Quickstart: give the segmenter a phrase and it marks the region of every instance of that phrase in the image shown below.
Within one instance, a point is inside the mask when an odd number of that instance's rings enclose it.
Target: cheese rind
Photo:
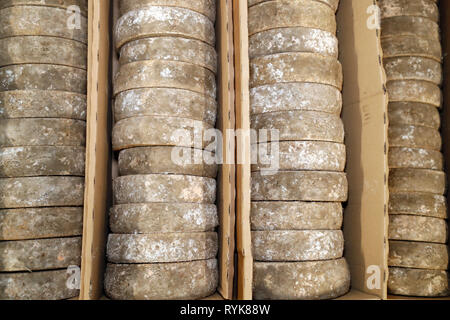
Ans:
[[[255,262],[253,274],[253,293],[254,299],[261,300],[294,300],[329,299],[336,298],[345,294],[349,291],[350,285],[350,274],[348,266],[345,259],[336,259],[338,260],[302,262]]]
[[[192,299],[200,299],[212,295],[216,290],[218,283],[218,272],[217,259],[199,261],[176,263],[152,264],[108,264],[105,275],[105,292],[107,296],[113,299],[124,300],[159,300],[168,299],[172,300],[179,299],[191,300]]]
[[[424,169],[437,170],[442,171],[444,166],[444,161],[442,153],[437,151],[425,149],[411,148],[392,147],[389,150],[388,158],[389,156],[389,168],[409,168]]]
[[[424,216],[434,217],[443,219],[447,219],[447,209],[446,198],[441,195],[426,193],[397,193],[391,192],[389,202],[389,215],[398,214],[404,214]]]
[[[433,59],[439,62],[443,61],[442,60],[442,49],[440,41],[435,39],[419,38],[412,36],[404,35],[406,36],[395,36],[382,38],[381,40],[383,51],[383,57],[387,58],[405,56],[415,56],[428,58]]]
[[[449,277],[448,272],[441,270],[433,270],[419,269],[403,268],[389,267],[388,290],[391,294],[408,296],[429,297],[447,296],[450,292],[449,287]]]
[[[409,215],[391,215],[389,218],[389,239],[394,240],[416,241],[438,243],[446,244],[448,238],[448,231],[446,220],[432,217],[428,217]]]
[[[440,41],[440,33],[438,24],[435,22],[426,18],[421,17],[409,16],[398,16],[386,18],[381,20],[381,38],[389,37],[408,36],[412,36],[418,38],[423,38],[427,39]]]
[[[437,151],[440,151],[442,146],[442,139],[439,131],[435,129],[427,127],[420,126],[400,125],[390,126],[388,130],[389,136],[389,143],[390,147],[404,147],[426,149]]]
[[[390,126],[405,125],[424,126],[436,129],[440,129],[440,122],[441,124],[440,115],[438,109],[434,106],[427,104],[420,103],[400,102],[392,102],[388,104],[389,124]]]
[[[391,240],[389,243],[389,253],[388,264],[392,267],[415,268],[420,269],[441,270],[445,270],[448,268],[449,258],[448,248],[445,244],[441,244],[421,242],[399,241]]]
[[[424,0],[380,0],[381,17],[382,19],[391,17],[404,16],[410,16],[427,18],[437,23],[439,20],[439,9],[435,2],[436,1]]]
[[[0,5],[0,9],[7,8],[5,7],[24,6],[26,5],[33,6],[56,7],[59,8],[67,9],[72,6],[78,6],[82,15],[87,16],[88,6],[88,0],[3,0]]]
[[[394,169],[390,169],[389,178],[389,190],[394,193],[413,192],[419,192],[436,194],[440,195],[444,195],[446,190],[446,174],[442,171],[422,169],[400,168],[396,168]]]
[[[430,82],[425,81],[409,80],[398,80],[394,81],[387,81],[387,90],[389,97],[389,102],[413,102],[429,104],[439,108],[442,104],[442,93],[440,88],[436,85]]]
[[[328,5],[335,11],[337,10],[339,4],[339,0],[314,0],[320,2],[321,2]],[[261,3],[269,1],[274,1],[272,0],[249,0],[248,2],[248,6],[250,7],[258,4]],[[276,0],[278,1],[280,0]],[[280,1],[281,3],[281,0]]]
[[[441,62],[436,61],[433,59],[411,56],[413,57],[402,57],[384,58],[384,66],[387,78],[388,81],[403,80],[415,80],[428,81],[438,85],[442,85],[442,66]]]

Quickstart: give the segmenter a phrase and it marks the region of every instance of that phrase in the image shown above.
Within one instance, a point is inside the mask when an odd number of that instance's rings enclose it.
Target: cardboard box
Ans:
[[[111,102],[112,98],[112,76],[118,69],[118,57],[113,45],[112,29],[118,17],[118,0],[89,0],[89,47],[88,116],[87,160],[82,261],[80,300],[95,300],[103,297],[103,281],[106,258],[105,249],[108,230],[108,212],[112,204],[112,179],[118,175],[117,162],[111,150],[111,134],[113,123]],[[220,223],[219,232],[219,285],[217,293],[208,299],[233,299],[235,224],[235,164],[220,165],[217,188],[217,202]],[[217,128],[223,131],[235,128],[234,96],[234,74],[232,32],[232,13],[231,2],[226,0],[218,0],[216,27],[217,37],[216,46],[218,53],[219,71],[217,77],[219,106]],[[223,151],[224,159],[228,155],[234,155],[235,144],[224,135]]]

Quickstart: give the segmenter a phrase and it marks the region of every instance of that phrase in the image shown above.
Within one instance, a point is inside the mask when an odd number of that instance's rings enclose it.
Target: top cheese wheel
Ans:
[[[80,17],[80,29],[76,24],[73,29],[68,27],[68,23],[73,13],[60,8],[30,5],[31,6],[22,6],[10,7],[0,10],[0,38],[20,36],[49,36],[58,37],[75,40],[87,44],[87,19],[84,17]]]
[[[117,21],[115,28],[114,35],[117,50],[125,44],[131,41],[143,38],[161,36],[175,36],[200,40],[214,46],[215,42],[215,37],[214,24],[205,16],[196,12],[184,8],[156,6],[152,6],[128,12]]]
[[[197,12],[202,14],[206,16],[214,23],[216,16],[216,0],[197,0],[193,1],[179,0],[119,0],[120,14],[122,15],[127,13],[127,12],[151,6],[160,6],[179,7],[189,9]]]
[[[440,40],[440,35],[439,28],[438,24],[426,18],[410,16],[399,16],[395,17],[392,17],[381,20],[381,28],[382,32],[381,34],[382,38],[385,37],[412,36],[418,38],[423,38],[433,40]]]
[[[248,11],[248,22],[249,36],[264,31],[277,28],[290,27],[304,27],[318,29],[336,34],[336,21],[334,9],[325,4],[317,1],[309,0],[293,0],[291,1],[269,1],[250,7]]]
[[[314,0],[316,1],[324,3],[328,5],[335,11],[337,10],[339,4],[339,0]],[[269,1],[271,0],[248,0],[248,6],[250,7],[258,4],[264,2]]]
[[[379,2],[381,10],[381,15],[382,19],[391,17],[400,16],[415,16],[420,17],[427,18],[433,21],[438,22],[439,18],[439,9],[437,5],[433,1],[427,0],[380,0]]]
[[[326,84],[334,86],[339,89],[342,89],[343,78],[341,65],[337,59],[330,57],[323,56],[311,53],[282,53],[255,58],[250,63],[250,88],[264,85],[268,85],[277,83],[296,82],[306,82]]]
[[[28,6],[26,5],[34,6],[55,7],[60,8],[67,9],[72,6],[78,6],[82,15],[87,16],[88,10],[88,0],[2,0],[0,3],[0,9],[17,6]]]

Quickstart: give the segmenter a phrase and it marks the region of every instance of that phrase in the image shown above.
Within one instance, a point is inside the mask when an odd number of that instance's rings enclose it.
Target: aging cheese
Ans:
[[[393,102],[388,104],[389,120],[389,125],[392,126],[403,125],[424,126],[436,129],[440,129],[440,115],[438,110],[436,107],[429,104],[409,102]]]
[[[384,58],[384,66],[387,78],[388,81],[403,80],[416,80],[429,81],[439,86],[442,82],[442,67],[441,63],[435,60],[421,57],[396,57],[392,58]]]
[[[218,248],[218,237],[216,232],[201,232],[199,233],[163,233],[141,234],[110,234],[108,239],[107,250],[108,261],[115,263],[161,263],[180,262],[202,260],[212,259],[216,256]]]
[[[171,174],[182,174],[214,178],[217,176],[218,168],[216,162],[209,162],[216,160],[214,154],[208,151],[181,147],[143,147],[141,148],[134,148],[121,151],[119,155],[119,167],[120,175],[156,174],[160,173]]]
[[[333,57],[337,59],[338,55],[338,41],[335,35],[329,32],[321,30],[302,27],[291,27],[289,28],[281,28],[273,29],[261,32],[254,35],[249,38],[249,55],[250,59],[261,56],[286,52],[309,52]]]
[[[155,37],[136,40],[126,44],[121,48],[119,61],[121,65],[137,61],[152,60],[160,60],[177,61],[189,63],[207,68],[214,73],[217,73],[217,53],[213,47],[203,42],[198,40],[175,37]]]
[[[380,0],[381,16],[382,19],[391,17],[402,16],[410,16],[427,18],[437,23],[439,20],[439,9],[435,2],[436,1],[424,0]]]
[[[302,262],[255,262],[253,274],[253,295],[254,299],[261,300],[275,299],[280,300],[294,300],[329,299],[336,298],[345,294],[349,291],[350,285],[350,274],[348,266],[344,258],[335,260]]]
[[[39,176],[85,176],[85,147],[43,147],[22,147],[0,148],[0,177],[16,177]]]
[[[389,220],[389,239],[394,240],[416,241],[425,242],[440,243],[444,244],[447,242],[448,238],[447,222],[443,219],[437,218],[412,215],[390,215]]]
[[[448,272],[441,270],[428,270],[422,269],[400,268],[393,267],[389,268],[388,287],[389,293],[397,295],[428,297],[446,296],[450,294],[449,285],[449,279]]]
[[[107,296],[113,299],[122,300],[168,300],[183,299],[187,300],[204,298],[213,294],[216,290],[218,283],[218,272],[217,259],[199,261],[176,263],[152,264],[107,264],[105,280],[105,291]]]
[[[14,37],[19,36],[46,36],[63,38],[78,41],[87,45],[88,30],[87,32],[87,18],[81,15],[74,20],[74,12],[61,8],[45,6],[27,5],[23,6],[17,6],[0,9],[0,21],[2,21],[0,28],[0,38]],[[68,27],[69,22],[73,22],[73,26]],[[79,17],[79,25],[75,22]]]
[[[0,230],[0,241],[11,240],[23,240],[66,237],[81,236],[83,228],[83,208],[79,207],[56,207],[54,208],[42,208],[12,209],[0,210],[0,224],[2,227]]]
[[[77,93],[49,90],[16,90],[0,92],[0,119],[25,118],[62,118],[80,120],[86,120],[87,100],[86,95]]]
[[[0,242],[0,253],[2,257],[0,264],[0,272],[11,272],[43,270],[49,270],[66,268],[73,265],[80,265],[81,261],[81,237],[75,238],[64,238],[17,241],[4,241]]]
[[[325,141],[330,142],[343,143],[344,139],[344,129],[342,120],[338,115],[320,112],[310,111],[290,111],[286,112],[274,112],[256,115],[251,117],[251,128],[257,131],[259,140],[264,142],[271,141]],[[267,134],[268,138],[263,139],[260,130],[267,130]],[[271,130],[278,130],[278,139],[271,134]]]
[[[275,202],[251,202],[251,229],[255,231],[286,230],[340,230],[343,220],[343,211],[342,204],[337,202],[284,202],[279,201]]]
[[[213,22],[203,15],[194,11],[187,9],[178,7],[158,6],[151,6],[131,11],[130,11],[121,16],[115,25],[114,36],[116,48],[119,49],[128,42],[139,39],[152,37],[167,36],[190,38],[202,41],[212,46],[215,44],[215,35]]]
[[[181,202],[194,203],[207,203],[211,204],[215,203],[216,193],[216,180],[209,178],[191,176],[175,175],[162,175],[155,174],[151,175],[140,175],[117,177],[113,182],[113,189],[115,204],[152,203],[152,202],[165,203]]]
[[[337,259],[342,257],[344,248],[344,240],[342,231],[338,230],[302,231],[272,231],[252,231],[252,249],[254,261],[287,261],[291,262],[296,261],[312,261]]]
[[[449,258],[448,248],[445,244],[441,244],[420,242],[396,241],[391,240],[389,243],[389,257],[388,262],[389,266],[394,267],[439,270],[445,270],[448,268]]]
[[[311,111],[320,111],[340,115],[342,107],[342,96],[340,91],[333,86],[316,83],[306,83],[297,82],[293,83],[279,83],[271,85],[260,86],[255,88],[250,88],[250,106],[252,115],[271,112],[288,111],[300,110]]]
[[[387,58],[403,56],[416,56],[429,58],[441,62],[442,60],[442,49],[440,41],[435,39],[419,38],[412,36],[404,35],[406,36],[395,36],[383,38],[381,40],[383,51],[383,57]]]
[[[11,65],[0,68],[0,92],[4,91],[19,90],[51,90],[72,92],[82,94],[86,94],[87,88],[87,74],[86,70],[66,66],[45,64],[24,64],[22,65]]]
[[[389,97],[390,102],[414,102],[421,103],[430,104],[436,107],[440,107],[442,103],[442,93],[440,88],[436,85],[430,82],[425,81],[409,80],[401,80],[397,81],[391,81],[387,82],[387,90]]]
[[[65,206],[82,206],[84,201],[84,178],[80,177],[32,177],[30,178],[6,178],[0,179],[0,208],[23,208],[42,207]]]
[[[426,193],[390,193],[389,206],[389,215],[400,214],[404,214],[424,216],[446,219],[447,217],[447,209],[446,198],[441,195]]]
[[[79,294],[79,289],[74,289],[74,286],[68,286],[67,283],[72,283],[74,275],[69,273],[67,269],[58,270],[35,272],[11,273],[0,273],[0,300],[60,300],[74,298]]]
[[[426,149],[393,147],[389,149],[388,158],[389,156],[389,168],[408,168],[425,169],[436,170],[443,171],[443,161],[444,163],[443,154],[440,152]]]
[[[428,149],[436,151],[440,151],[442,144],[442,139],[439,131],[428,127],[418,126],[399,125],[395,126],[390,126],[388,131],[389,133],[389,145],[392,147],[402,147],[419,148]]]
[[[151,60],[149,61],[139,61],[126,64],[121,67],[114,80],[114,94],[116,95],[121,92],[133,89],[161,87],[184,89],[189,90],[215,98],[216,94],[216,81],[214,73],[205,68],[188,63],[173,61]]]
[[[63,119],[37,118],[32,119],[0,119],[0,147],[41,146],[60,146],[81,147],[85,145],[86,141],[86,122],[77,120]]]
[[[269,1],[250,7],[248,11],[248,21],[249,37],[257,33],[277,28],[296,27],[303,27],[323,30],[335,34],[336,32],[336,22],[334,9],[325,4],[317,1],[309,0],[296,0],[292,1]]]
[[[112,138],[112,144],[115,151],[136,147],[159,146],[167,146],[190,147],[201,149],[208,146],[211,142],[203,140],[205,131],[213,128],[209,125],[200,121],[183,118],[156,116],[144,116],[142,117],[126,118],[116,123],[113,129]]]
[[[17,6],[31,5],[36,6],[55,7],[60,8],[67,9],[72,6],[78,6],[82,15],[87,16],[88,6],[88,0],[2,0],[0,6],[0,8],[4,8],[8,7]]]
[[[184,89],[166,88],[142,88],[125,91],[118,94],[115,99],[115,118],[116,122],[130,117],[153,116],[160,116],[186,118],[205,122],[213,126],[216,121],[217,103],[214,99],[199,93]]]
[[[258,156],[257,163],[252,164],[251,170],[253,171],[274,169],[278,168],[281,170],[305,170],[328,171],[344,171],[346,159],[346,149],[344,144],[327,142],[313,141],[283,141],[279,142],[261,143],[252,146],[252,153]]]
[[[412,36],[418,38],[422,38],[439,41],[440,39],[440,33],[438,24],[435,22],[426,18],[421,17],[409,16],[398,16],[394,17],[386,18],[381,20],[381,31],[382,29],[381,38],[389,37],[408,36]]]
[[[339,4],[339,0],[314,0],[320,2],[321,2],[328,5],[335,11],[337,10]],[[250,7],[257,4],[268,1],[273,1],[271,0],[249,0],[248,3],[249,7]],[[280,1],[281,3],[281,0]]]
[[[332,57],[324,56],[312,53],[300,52],[283,53],[264,56],[255,58],[250,61],[250,88],[266,85],[270,85],[278,83],[303,82],[314,83],[319,83],[333,86],[338,89],[342,89],[343,78],[342,71],[342,67],[338,60]]]
[[[296,171],[280,171],[276,172],[267,172],[264,176],[259,172],[252,173],[252,201],[317,201],[342,202],[347,200],[348,186],[345,173],[334,172]]]
[[[121,15],[133,10],[140,9],[150,6],[162,6],[179,7],[189,9],[197,12],[202,14],[206,16],[213,22],[215,21],[216,9],[216,0],[198,0],[194,1],[178,0],[120,0],[119,5]]]
[[[16,37],[0,39],[0,67],[15,64],[40,64],[38,63],[48,64],[63,65],[87,70],[87,47],[85,44],[75,41],[61,38],[40,36],[20,36]]]
[[[212,204],[182,203],[144,203],[140,204],[130,204],[116,205],[111,209],[109,222],[112,233],[128,234],[137,233],[147,233],[192,232],[213,231],[218,225],[218,218],[217,207]]]
[[[444,195],[446,188],[446,176],[444,172],[440,171],[421,169],[399,168],[394,169],[390,169],[389,180],[389,190],[394,193],[411,192],[420,192]]]

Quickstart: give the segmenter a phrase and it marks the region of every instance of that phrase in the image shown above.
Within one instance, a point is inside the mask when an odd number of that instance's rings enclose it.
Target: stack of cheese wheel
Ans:
[[[443,171],[443,156],[440,152],[442,141],[439,131],[440,123],[441,90],[442,72],[441,61],[442,57],[438,22],[439,18],[439,10],[436,1],[428,0],[380,0],[382,19],[382,41],[389,99],[389,166],[390,170],[389,185],[390,196],[389,209],[389,270],[388,290],[393,294],[412,296],[440,296],[448,294],[448,272],[447,228],[446,221],[447,215],[446,200],[444,195],[446,188],[446,177]]]
[[[116,75],[114,83],[115,105],[115,125],[113,131],[113,149],[119,152],[119,166],[120,176],[113,181],[113,188],[115,205],[110,212],[110,226],[112,232],[109,236],[107,248],[108,263],[105,279],[105,291],[111,299],[193,299],[206,297],[214,293],[218,282],[218,270],[216,257],[218,248],[218,236],[215,230],[218,224],[217,210],[215,205],[217,165],[206,164],[198,155],[210,158],[214,155],[203,149],[206,145],[202,140],[202,130],[214,128],[216,116],[216,81],[217,63],[214,26],[215,14],[215,0],[194,1],[188,0],[122,0],[120,4],[120,17],[115,27],[115,44],[120,53],[120,69]]]
[[[343,124],[340,118],[341,107],[342,70],[338,59],[338,49],[335,14],[339,0],[286,0],[268,1],[254,0],[249,2],[249,32],[251,127],[259,134],[261,129],[279,130],[278,142],[269,132],[267,142],[259,137],[258,143],[252,147],[254,152],[269,151],[268,159],[277,159],[275,143],[279,144],[279,171],[271,171],[260,157],[257,165],[252,165],[252,196],[251,219],[254,266],[254,278],[253,289],[255,299],[328,299],[343,295],[349,290],[350,278],[348,267],[343,255],[344,241],[341,229],[343,217],[342,202],[347,200],[347,181],[344,171],[346,156]]]
[[[78,295],[77,283],[79,272],[67,272],[70,266],[80,266],[84,187],[86,111],[87,55],[87,0],[56,1],[28,0],[0,1],[0,299],[68,299]],[[74,20],[75,28],[68,28],[68,21]],[[73,5],[78,6],[80,10],[67,9]]]

